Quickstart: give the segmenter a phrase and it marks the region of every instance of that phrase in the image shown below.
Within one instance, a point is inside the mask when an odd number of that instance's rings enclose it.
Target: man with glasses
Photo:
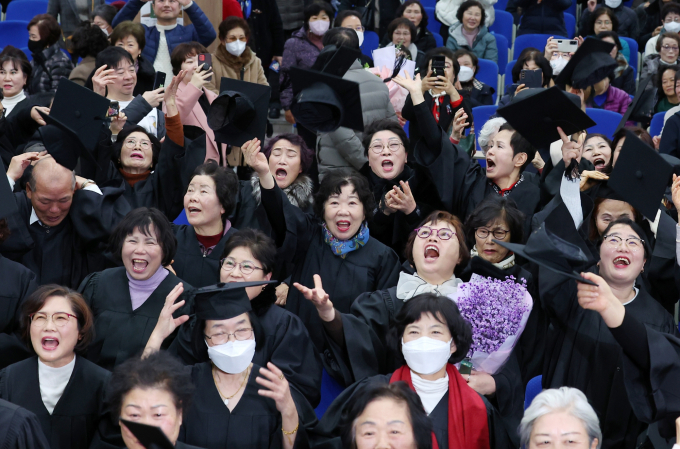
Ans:
[[[661,23],[656,34],[648,40],[645,46],[644,57],[654,54],[657,54],[656,45],[660,35],[667,32],[676,34],[680,32],[680,4],[670,2],[666,4],[661,11]]]
[[[172,68],[170,56],[175,47],[183,42],[196,41],[207,47],[213,43],[217,36],[215,30],[207,17],[193,0],[151,0],[153,11],[157,20],[156,25],[151,27],[144,25],[145,29],[146,45],[142,54],[144,58],[154,62],[154,70],[163,72],[168,76],[172,76]],[[115,28],[121,22],[134,19],[142,7],[148,0],[130,0],[116,16],[111,25]],[[178,25],[177,20],[182,10],[186,12],[192,24],[186,26]]]

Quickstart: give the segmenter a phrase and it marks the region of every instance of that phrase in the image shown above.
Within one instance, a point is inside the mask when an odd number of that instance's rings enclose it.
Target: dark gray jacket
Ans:
[[[144,99],[142,95],[137,95],[132,101],[124,110],[127,120],[125,127],[136,126],[138,122],[145,118],[153,109],[151,105]],[[157,127],[157,137],[160,141],[166,134],[165,121],[164,113],[159,109],[157,113],[158,118]]]
[[[69,37],[80,24],[81,20],[77,10],[76,0],[49,0],[48,5],[47,13],[53,16],[60,21],[62,31],[65,37]],[[93,8],[105,4],[105,0],[87,0],[88,14],[91,13]]]

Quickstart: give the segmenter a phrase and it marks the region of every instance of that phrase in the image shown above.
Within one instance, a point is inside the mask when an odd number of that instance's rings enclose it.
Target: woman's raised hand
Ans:
[[[409,185],[408,182],[400,181],[400,185],[401,189],[396,186],[386,195],[386,206],[396,211],[400,211],[407,215],[412,213],[417,207],[417,205]]]
[[[605,280],[601,277],[592,273],[581,273],[581,276],[588,280],[595,282],[597,286],[581,283],[577,283],[578,292],[577,293],[579,303],[582,308],[589,310],[594,310],[600,314],[608,327],[613,328],[619,327],[623,321],[625,313],[625,308],[621,302],[615,297]]]
[[[605,180],[609,179],[609,176],[604,173],[594,170],[584,170],[581,174],[581,179],[579,188],[581,192],[587,190],[590,188],[598,181]]]
[[[122,130],[127,121],[127,117],[123,111],[120,111],[118,115],[111,118],[110,128],[112,135],[117,136]]]
[[[452,131],[450,136],[455,140],[460,141],[464,136],[465,128],[470,124],[466,121],[468,117],[463,108],[461,107],[455,113],[452,127]]]
[[[176,107],[176,100],[177,90],[181,82],[184,78],[188,71],[186,70],[180,70],[178,74],[173,77],[169,85],[165,88],[164,97],[164,101],[168,110],[168,116],[172,116],[177,115],[178,111]],[[170,108],[173,108],[173,113],[171,113]]]
[[[680,179],[677,175],[673,174],[673,181],[671,189],[672,196],[672,200],[676,208],[676,210],[680,210]]]
[[[201,90],[211,81],[209,80],[213,73],[211,67],[207,70],[203,70],[202,66],[200,66],[194,70],[190,83],[195,86],[199,90]]]
[[[114,69],[106,69],[105,71],[106,66],[105,65],[98,68],[92,78],[93,86],[93,91],[98,94],[105,97],[106,95],[106,86],[115,82]]]
[[[252,168],[257,173],[260,180],[261,187],[268,190],[274,188],[275,183],[272,175],[270,172],[268,161],[266,157],[261,151],[261,142],[256,138],[245,142],[241,148],[246,164]]]
[[[562,148],[563,160],[565,164],[565,167],[568,167],[573,159],[576,159],[579,163],[581,158],[582,152],[582,135],[579,135],[579,139],[575,142],[570,140],[569,138],[560,127],[557,127],[558,132],[563,143]]]
[[[416,92],[422,92],[422,83],[421,78],[419,73],[414,79],[409,74],[405,69],[403,77],[399,75],[395,76],[392,80],[399,85],[403,87],[409,91],[412,95]]]
[[[293,284],[302,294],[305,298],[313,303],[317,310],[321,319],[326,322],[334,321],[335,315],[335,310],[332,303],[329,298],[329,296],[323,289],[321,277],[317,274],[313,276],[315,286],[312,290],[298,283]]]
[[[177,318],[173,318],[173,313],[186,304],[184,299],[176,303],[175,302],[180,296],[184,290],[183,284],[179,282],[167,296],[156,325],[148,341],[144,351],[144,355],[148,355],[151,353],[159,350],[164,340],[174,332],[177,327],[189,320],[189,315],[183,315]]]

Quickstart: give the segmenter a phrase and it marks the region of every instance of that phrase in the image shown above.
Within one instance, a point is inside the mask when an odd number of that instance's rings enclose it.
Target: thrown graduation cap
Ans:
[[[247,141],[257,137],[263,143],[266,134],[268,106],[271,94],[271,87],[263,85],[222,77],[219,96],[212,102],[207,116],[208,124],[215,134],[215,139],[218,143],[241,146]]]
[[[519,92],[510,104],[498,109],[497,113],[508,121],[513,128],[536,148],[545,148],[555,141],[560,140],[560,136],[557,130],[558,125],[568,136],[596,125],[594,121],[584,112],[579,108],[580,100],[576,95],[566,93],[555,86],[548,89],[529,89]]]
[[[647,86],[653,77],[649,76],[642,80],[641,80],[637,90],[631,103],[624,114],[616,129],[614,134],[624,127],[628,121],[640,121],[644,122],[650,120],[654,113],[654,109],[656,104],[656,89],[647,89]]]
[[[120,422],[125,425],[135,437],[146,449],[175,449],[175,447],[164,433],[160,427],[158,427],[130,421],[120,418]]]
[[[646,144],[630,131],[626,131],[626,137],[615,166],[609,178],[608,185],[615,191],[620,194],[622,198],[649,219],[654,220],[667,187],[670,183],[673,167],[667,162],[653,149]]]
[[[194,300],[196,317],[200,319],[209,320],[222,320],[232,318],[252,310],[249,298],[245,290],[246,287],[251,287],[275,283],[277,281],[257,281],[255,282],[221,283],[210,286],[200,288],[192,291],[195,296]]]
[[[61,78],[48,116],[38,111],[48,125],[39,128],[41,137],[49,154],[53,156],[56,162],[71,170],[75,169],[79,157],[84,156],[96,164],[91,154],[97,144],[110,102],[111,101],[65,78]]]
[[[615,44],[609,43],[596,38],[587,38],[578,49],[558,76],[556,80],[556,84],[563,87],[569,85],[578,89],[584,89],[595,84],[605,78],[616,68],[618,64],[610,55],[611,50],[613,49]]]
[[[340,77],[342,77],[356,60],[361,57],[361,51],[357,49],[353,49],[345,46],[337,47],[334,45],[328,45],[322,49],[311,69]]]
[[[0,183],[0,219],[6,218],[12,215],[18,211],[15,198],[9,183],[8,177],[3,174],[7,172],[3,162],[0,158],[0,168],[3,168]]]
[[[590,261],[588,257],[581,248],[563,239],[549,231],[543,223],[529,238],[525,245],[501,241],[494,239],[495,243],[532,262],[549,269],[554,272],[587,284],[598,285],[584,278],[579,274],[567,263],[558,263],[565,259],[569,262],[577,264],[585,264]]]

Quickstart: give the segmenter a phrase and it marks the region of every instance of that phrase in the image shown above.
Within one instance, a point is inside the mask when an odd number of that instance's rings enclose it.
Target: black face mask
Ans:
[[[38,53],[42,51],[45,47],[44,43],[42,40],[38,41],[29,40],[28,43],[28,48],[31,52],[32,53]]]

